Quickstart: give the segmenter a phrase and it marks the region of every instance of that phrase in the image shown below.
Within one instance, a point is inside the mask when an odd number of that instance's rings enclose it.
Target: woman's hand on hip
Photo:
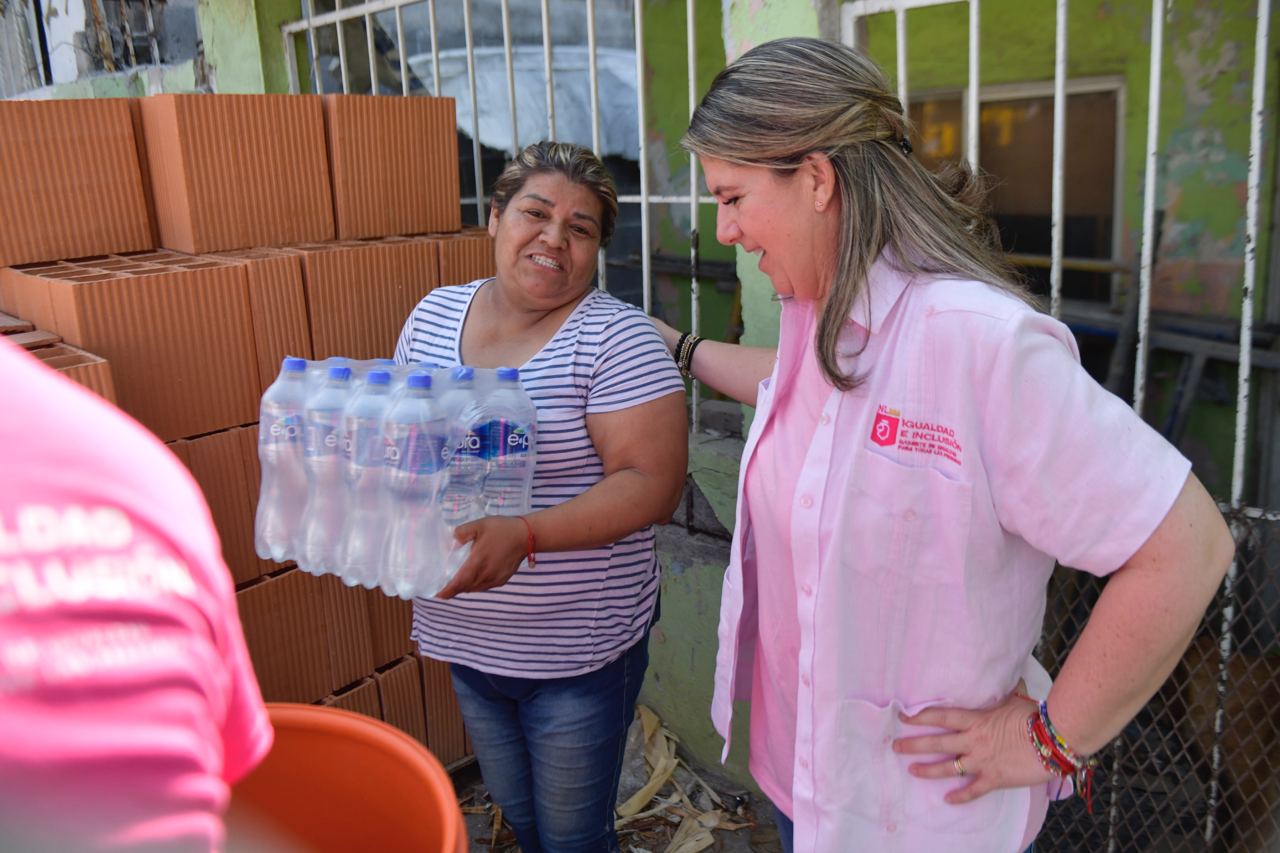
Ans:
[[[1023,695],[1024,687],[1020,682],[1019,688],[994,707],[983,710],[936,707],[929,708],[911,717],[901,716],[902,721],[911,725],[934,727],[949,730],[941,733],[896,739],[893,748],[897,753],[909,755],[947,755],[944,760],[912,763],[908,769],[915,777],[932,779],[963,778],[969,783],[951,790],[944,799],[951,804],[967,803],[995,790],[1044,784],[1056,777],[1042,766],[1027,733],[1027,721],[1036,706]]]
[[[461,593],[482,591],[505,585],[515,573],[527,554],[527,531],[524,523],[518,517],[488,516],[481,519],[460,525],[453,532],[458,545],[471,543],[470,553],[452,580],[436,595],[437,599],[446,600]]]

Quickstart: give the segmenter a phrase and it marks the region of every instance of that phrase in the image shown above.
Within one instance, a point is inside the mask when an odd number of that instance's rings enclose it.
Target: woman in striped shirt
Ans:
[[[592,153],[578,146],[542,142],[524,149],[495,182],[488,228],[495,240],[496,278],[433,290],[419,303],[403,327],[395,360],[441,367],[518,365],[523,386],[538,410],[537,458],[530,513],[523,517],[489,517],[457,527],[456,538],[472,545],[468,560],[437,598],[415,601],[414,635],[423,654],[449,662],[461,708],[487,786],[526,852],[617,850],[613,812],[627,730],[647,663],[647,637],[657,608],[658,576],[652,525],[667,520],[679,502],[687,461],[686,416],[682,381],[659,335],[642,312],[592,287],[599,250],[609,242],[617,212],[616,192],[606,168]]]

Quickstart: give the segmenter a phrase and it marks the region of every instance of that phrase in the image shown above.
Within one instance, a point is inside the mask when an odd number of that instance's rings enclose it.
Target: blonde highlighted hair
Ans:
[[[837,387],[845,391],[858,385],[858,378],[841,370],[837,345],[841,327],[866,283],[869,268],[887,247],[903,272],[984,281],[1030,301],[1022,281],[1001,252],[996,231],[983,210],[984,190],[980,179],[964,166],[950,166],[932,173],[912,157],[905,142],[909,129],[900,103],[877,66],[857,51],[838,44],[811,38],[786,38],[756,46],[720,72],[695,111],[681,145],[692,153],[742,165],[766,167],[785,175],[793,173],[808,153],[821,152],[832,163],[841,200],[841,230],[834,275],[817,329],[816,351],[826,377]]]
[[[495,182],[491,192],[491,205],[499,215],[532,175],[546,173],[556,173],[592,191],[601,202],[601,247],[607,247],[612,237],[618,211],[617,192],[612,176],[602,161],[589,149],[573,144],[542,141],[527,146],[506,166]]]

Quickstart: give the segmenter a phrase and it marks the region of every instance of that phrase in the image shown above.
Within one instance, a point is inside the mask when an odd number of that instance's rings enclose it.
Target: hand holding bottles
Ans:
[[[388,595],[410,598],[488,589],[508,581],[524,557],[524,539],[510,545],[508,532],[523,523],[484,517],[523,515],[529,511],[538,417],[514,369],[478,370],[467,367],[434,370],[333,357],[320,363],[287,358],[278,379],[263,396],[259,442],[263,479],[254,535],[259,555],[282,562],[293,558],[305,572],[338,574],[348,584],[382,589]],[[449,583],[461,569],[465,576]]]
[[[455,541],[469,545],[468,553],[450,582],[435,596],[440,599],[448,599],[461,593],[481,591],[505,585],[526,560],[528,539],[526,524],[516,517],[489,516],[458,526],[454,531]]]

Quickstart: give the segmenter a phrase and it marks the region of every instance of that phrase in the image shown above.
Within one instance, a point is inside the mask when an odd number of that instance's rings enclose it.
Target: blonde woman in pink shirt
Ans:
[[[1088,779],[1092,756],[1120,731],[1169,676],[1224,575],[1234,548],[1220,513],[1181,455],[1082,369],[1070,330],[1035,309],[998,248],[968,172],[930,173],[913,158],[900,103],[877,67],[852,49],[812,39],[785,39],[756,46],[718,75],[694,115],[683,145],[698,156],[718,208],[717,239],[755,254],[782,302],[777,350],[705,342],[659,326],[682,369],[757,410],[743,453],[733,554],[724,582],[712,718],[728,744],[733,699],[751,699],[750,770],[777,807],[787,850],[1015,853],[1031,847],[1052,797]],[[1053,682],[1034,657],[1054,561],[1110,578],[1080,639]]]

